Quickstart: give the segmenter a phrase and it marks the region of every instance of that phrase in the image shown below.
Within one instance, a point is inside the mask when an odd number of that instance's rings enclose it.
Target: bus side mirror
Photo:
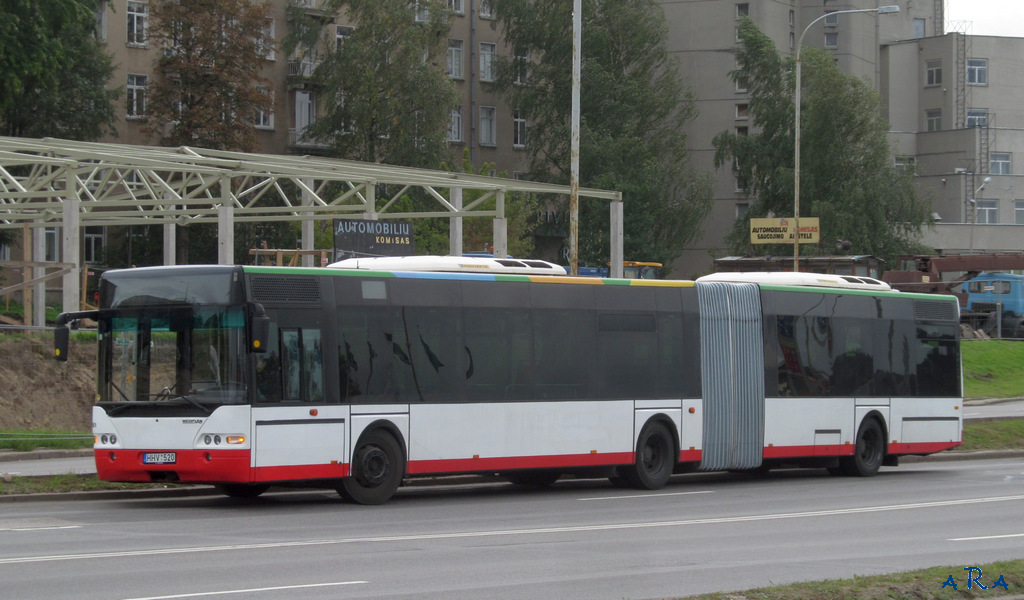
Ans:
[[[250,351],[256,353],[266,353],[267,347],[270,331],[270,318],[264,315],[254,316],[251,325],[251,332]]]
[[[58,325],[54,331],[54,356],[56,360],[63,362],[67,362],[67,357],[69,345],[69,338],[70,332],[67,325]]]

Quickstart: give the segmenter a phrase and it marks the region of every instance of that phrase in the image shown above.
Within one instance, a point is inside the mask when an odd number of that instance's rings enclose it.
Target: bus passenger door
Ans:
[[[299,326],[309,324],[317,319],[298,319],[294,311],[282,315],[272,327],[268,352],[256,356],[256,377],[259,397],[253,411],[253,465],[256,481],[332,478],[346,476],[344,452],[349,409],[337,403],[336,396],[325,387],[325,361],[335,354],[324,344],[322,331],[319,327]]]

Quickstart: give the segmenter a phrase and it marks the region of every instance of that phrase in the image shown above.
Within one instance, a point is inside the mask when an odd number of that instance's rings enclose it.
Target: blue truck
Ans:
[[[961,317],[977,329],[981,329],[991,336],[1010,337],[1024,337],[1024,275],[1020,275],[996,272],[982,272],[962,284],[962,290],[967,292],[967,303]]]

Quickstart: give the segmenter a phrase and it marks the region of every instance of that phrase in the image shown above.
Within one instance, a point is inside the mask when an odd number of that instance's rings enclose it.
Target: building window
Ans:
[[[824,35],[824,47],[828,49],[838,49],[839,45],[839,32],[826,32]]]
[[[272,61],[276,60],[276,24],[274,18],[269,18],[266,22],[265,26],[262,31],[262,38],[260,42],[259,52],[263,55],[266,60]]]
[[[11,261],[11,249],[8,245],[0,244],[0,260],[5,261]]]
[[[524,54],[516,54],[514,58],[516,70],[515,84],[521,85],[525,85],[528,83],[530,72],[530,56],[528,52]]]
[[[479,7],[479,17],[486,19],[491,19],[495,18],[495,14],[493,6],[492,0],[481,0]]]
[[[976,223],[981,224],[998,224],[998,215],[997,200],[986,200],[980,199],[976,201]]]
[[[1014,223],[1020,225],[1024,225],[1024,200],[1016,200],[1014,203]]]
[[[744,93],[748,91],[748,87],[749,83],[748,79],[746,75],[737,75],[735,82],[735,92],[740,93]]]
[[[96,40],[105,42],[107,39],[107,8],[106,3],[100,3],[95,10],[95,24],[96,28],[95,33]]]
[[[794,50],[795,46],[795,33],[790,31],[789,36],[789,48]]]
[[[148,37],[148,8],[147,3],[138,1],[128,1],[126,10],[127,20],[127,44],[130,46],[146,46]]]
[[[926,19],[922,18],[913,18],[913,39],[919,39],[925,37]]]
[[[480,81],[494,81],[494,58],[496,51],[496,45],[492,43],[480,43]]]
[[[335,36],[335,49],[340,50],[348,37],[352,36],[354,32],[354,28],[347,26],[336,25]]]
[[[308,91],[297,90],[295,93],[295,139],[296,143],[308,143],[312,140],[305,139],[305,129],[312,124],[315,114],[315,99],[312,93]]]
[[[736,6],[736,18],[740,18],[742,17],[749,16],[749,3],[737,3]]]
[[[527,122],[525,117],[520,110],[513,111],[514,133],[513,146],[520,148],[525,147],[527,143]]]
[[[735,118],[738,120],[745,120],[749,118],[749,105],[745,103],[735,104]]]
[[[967,110],[966,128],[980,127],[984,127],[987,126],[987,109],[981,109],[973,108]]]
[[[147,75],[127,74],[126,97],[126,116],[129,118],[144,118],[146,115],[146,96],[148,80]]]
[[[44,230],[45,241],[44,256],[44,261],[49,262],[56,262],[60,260],[60,251],[58,231],[57,227],[46,227]]]
[[[97,263],[102,260],[103,238],[104,227],[100,226],[85,226],[83,235],[84,245],[82,259],[84,263]]]
[[[459,14],[464,14],[465,11],[464,6],[464,0],[448,0],[448,6],[454,13]]]
[[[424,23],[429,22],[430,18],[429,11],[429,4],[426,2],[420,2],[420,0],[414,0],[413,4],[414,14],[414,21],[418,23]]]
[[[448,141],[458,143],[463,141],[462,107],[460,106],[452,109],[448,135]]]
[[[839,14],[835,11],[828,11],[824,20],[824,26],[834,27],[838,26],[839,22]]]
[[[916,165],[916,157],[912,155],[896,155],[894,158],[894,166],[899,169],[914,169]]]
[[[942,84],[942,64],[941,60],[930,60],[926,62],[926,73],[925,86],[937,86]]]
[[[1011,153],[1001,152],[992,152],[990,156],[990,173],[993,175],[1008,175],[1012,173],[1012,158]]]
[[[926,125],[926,131],[932,132],[935,131],[940,131],[942,127],[942,113],[941,109],[934,109],[925,111]]]
[[[735,129],[735,134],[738,136],[747,136],[749,133],[749,128],[746,126],[737,126]]]
[[[480,145],[495,146],[497,137],[496,134],[496,111],[495,107],[489,107],[485,106],[480,108],[479,131],[480,129]]]
[[[273,111],[267,111],[257,110],[255,114],[254,124],[256,128],[261,129],[274,130],[274,115]],[[268,90],[260,87],[260,91],[268,92]]]
[[[788,17],[789,26],[793,27],[795,24],[795,11],[793,10],[789,10]]]
[[[967,61],[966,72],[967,84],[983,86],[988,85],[987,74],[987,59],[969,58]]]
[[[740,202],[736,204],[736,209],[735,213],[736,219],[740,219],[745,217],[749,209],[749,203],[745,202]]]
[[[447,74],[454,79],[463,79],[463,40],[449,40],[447,59]]]

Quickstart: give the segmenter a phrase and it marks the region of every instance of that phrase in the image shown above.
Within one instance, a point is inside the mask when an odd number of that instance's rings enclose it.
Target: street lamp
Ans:
[[[795,126],[794,135],[795,151],[794,174],[794,217],[793,221],[794,241],[794,253],[793,272],[799,272],[799,250],[800,232],[799,227],[800,205],[800,159],[801,91],[801,51],[804,37],[811,27],[818,22],[830,16],[842,14],[863,13],[893,14],[900,13],[900,7],[896,5],[889,5],[871,9],[856,9],[833,11],[822,15],[810,22],[802,32],[796,47],[795,90]]]
[[[973,244],[974,226],[977,220],[977,213],[978,209],[977,202],[977,196],[985,187],[991,181],[991,177],[985,177],[982,183],[974,192],[968,200],[971,206],[972,215],[969,236],[969,251],[973,253]]]

